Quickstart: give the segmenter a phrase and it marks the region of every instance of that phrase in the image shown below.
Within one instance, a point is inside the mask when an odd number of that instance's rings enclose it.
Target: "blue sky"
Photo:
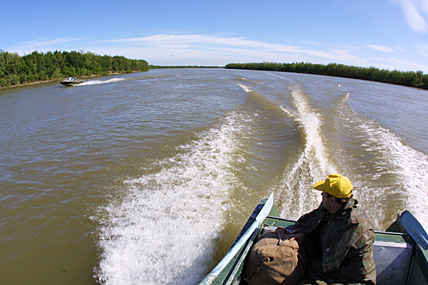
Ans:
[[[326,64],[333,62],[349,65],[411,71],[421,70],[428,74],[428,0],[245,0],[191,0],[89,1],[24,1],[2,1],[0,23],[2,32],[0,38],[0,49],[22,55],[36,50],[40,52],[82,50],[102,55],[122,55],[128,58],[145,60],[154,65],[210,65],[221,66],[234,62],[306,62]]]

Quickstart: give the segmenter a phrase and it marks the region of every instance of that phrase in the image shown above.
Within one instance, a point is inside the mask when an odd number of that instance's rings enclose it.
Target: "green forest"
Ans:
[[[261,70],[278,71],[311,74],[344,77],[350,78],[368,80],[403,85],[428,89],[428,74],[424,74],[421,70],[416,72],[410,71],[404,72],[395,70],[391,71],[372,67],[367,68],[331,63],[327,65],[307,63],[275,63],[264,62],[260,63],[231,63],[226,65],[225,68],[232,69],[242,69]]]
[[[180,69],[181,68],[222,68],[224,67],[216,66],[195,66],[197,65],[191,66],[165,66],[149,65],[149,69],[163,69],[176,68]]]
[[[137,71],[148,71],[148,63],[144,60],[133,60],[120,56],[97,55],[91,52],[78,51],[73,51],[69,52],[65,51],[59,51],[43,53],[35,51],[28,55],[20,56],[16,53],[13,53],[0,50],[0,87],[8,87],[16,85],[40,81],[53,80],[57,80],[72,76],[77,77],[97,75],[108,75],[112,73],[129,73]]]
[[[141,71],[145,71],[156,68],[167,68],[163,66],[149,66],[145,60],[138,60],[128,59],[123,56],[98,55],[91,52],[78,51],[59,51],[43,53],[35,51],[30,54],[22,56],[15,52],[13,53],[0,50],[0,87],[6,87],[40,81],[55,80],[59,80],[69,76],[80,77],[98,75],[102,76],[114,73],[128,73]],[[375,81],[422,88],[428,89],[428,75],[420,71],[415,72],[411,71],[404,72],[395,70],[392,71],[373,67],[365,67],[349,66],[341,64],[331,63],[327,65],[307,63],[283,63],[264,62],[260,63],[231,63],[226,65],[225,68],[230,69],[240,69],[265,70],[334,76]],[[179,68],[189,68],[190,66],[180,66]],[[194,68],[202,68],[202,66],[192,66]]]

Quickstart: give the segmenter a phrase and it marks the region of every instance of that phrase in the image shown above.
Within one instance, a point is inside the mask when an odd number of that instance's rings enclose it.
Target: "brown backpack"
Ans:
[[[296,284],[302,280],[304,276],[306,267],[303,257],[298,253],[299,246],[296,240],[289,240],[290,236],[287,230],[283,228],[278,228],[274,231],[266,232],[258,237],[249,254],[244,264],[244,279],[249,285],[274,284],[278,284],[289,285]]]

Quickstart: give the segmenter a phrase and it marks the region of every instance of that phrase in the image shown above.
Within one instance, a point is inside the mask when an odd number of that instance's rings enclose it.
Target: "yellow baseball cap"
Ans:
[[[353,188],[352,184],[348,178],[339,174],[332,174],[328,176],[326,180],[315,183],[313,187],[314,189],[329,193],[331,195],[338,198],[348,198],[352,195],[351,192]]]

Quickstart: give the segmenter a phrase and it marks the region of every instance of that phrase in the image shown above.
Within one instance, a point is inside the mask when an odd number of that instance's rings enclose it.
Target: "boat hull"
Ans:
[[[64,80],[60,82],[62,85],[67,86],[72,86],[80,84],[86,81],[82,80]]]

